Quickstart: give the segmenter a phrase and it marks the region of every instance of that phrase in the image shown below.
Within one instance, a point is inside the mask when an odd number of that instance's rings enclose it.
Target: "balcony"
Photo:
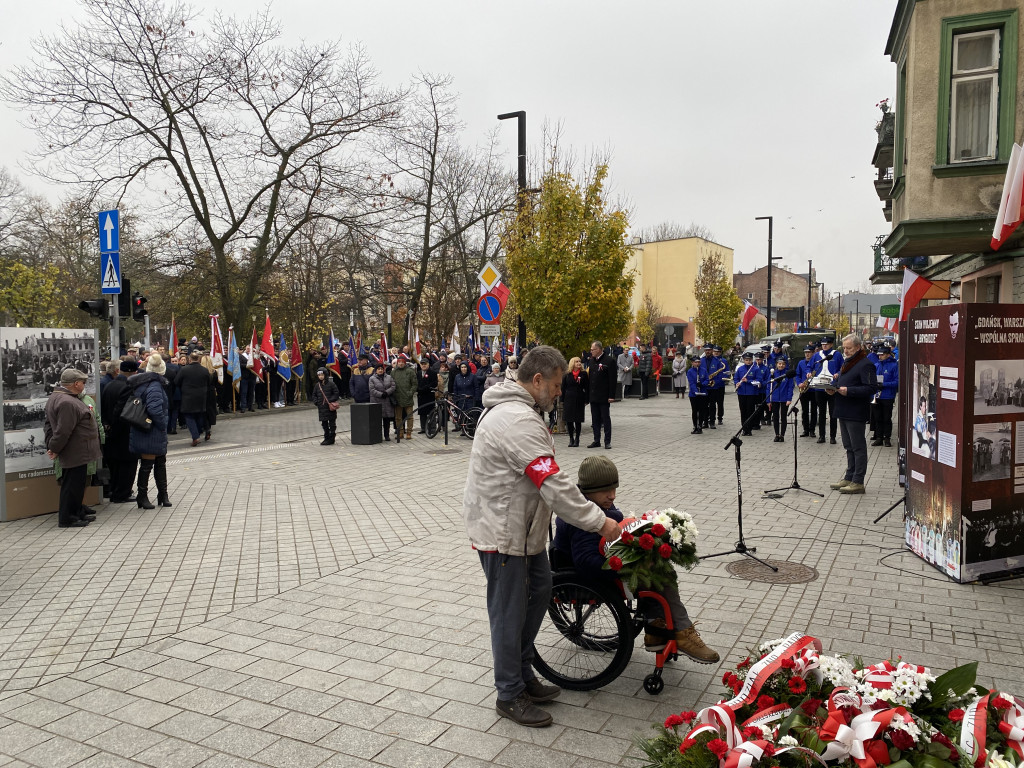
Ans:
[[[872,247],[874,255],[874,268],[870,280],[872,284],[897,284],[903,281],[903,268],[899,259],[888,255],[884,248],[883,243],[888,235],[879,235]]]
[[[877,144],[872,159],[872,165],[881,170],[891,168],[894,164],[894,151],[895,117],[893,113],[888,111],[888,107],[884,106],[881,120],[876,124],[875,128],[878,138]]]
[[[891,200],[894,179],[893,178],[893,169],[889,167],[887,168],[880,168],[878,175],[874,182],[876,192],[880,200],[884,201]]]

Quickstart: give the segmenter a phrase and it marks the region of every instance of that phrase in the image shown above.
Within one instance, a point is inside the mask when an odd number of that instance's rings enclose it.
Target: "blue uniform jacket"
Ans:
[[[887,361],[878,361],[875,365],[880,390],[879,399],[886,400],[894,400],[898,392],[898,382],[899,378],[898,371],[898,362],[890,357]]]
[[[714,390],[724,389],[730,373],[729,369],[728,362],[724,357],[711,357],[708,362],[705,373],[709,381],[708,390]],[[717,372],[713,380],[711,376]]]
[[[793,398],[794,384],[795,379],[789,378],[770,382],[770,390],[769,401],[775,403],[787,403],[791,402]],[[780,371],[776,370],[772,372],[774,377],[781,375],[786,376],[786,370]]]
[[[707,379],[699,367],[695,370],[692,366],[687,372],[687,378],[689,386],[688,396],[692,398],[696,396],[703,396],[707,394]]]
[[[797,363],[796,370],[797,375],[795,380],[798,385],[807,381],[808,381],[807,374],[809,373],[813,376],[815,372],[814,369],[814,361],[812,356],[812,360],[809,361],[805,359],[801,360]]]
[[[754,385],[753,381],[761,382],[761,373],[753,364],[747,365],[742,363],[737,369],[734,378],[737,387],[736,391],[738,396],[746,396],[757,395],[761,393],[762,387]],[[741,384],[739,382],[747,376],[747,381]]]

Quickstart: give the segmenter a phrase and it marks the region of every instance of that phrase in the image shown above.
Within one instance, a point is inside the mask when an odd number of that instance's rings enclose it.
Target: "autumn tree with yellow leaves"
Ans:
[[[698,337],[705,341],[727,348],[731,346],[736,335],[739,323],[739,315],[744,306],[726,275],[721,256],[716,253],[704,259],[699,268],[695,284],[695,295],[699,309],[694,319]]]
[[[627,212],[609,207],[603,195],[609,167],[598,162],[588,177],[580,181],[552,160],[537,198],[523,202],[504,234],[507,283],[513,294],[511,303],[522,317],[531,336],[560,350],[568,358],[582,353],[595,338],[607,345],[620,339],[628,332],[632,319],[629,305],[635,277],[625,269],[630,251],[626,241]],[[514,318],[506,310],[505,317],[510,324],[506,331],[514,333]]]

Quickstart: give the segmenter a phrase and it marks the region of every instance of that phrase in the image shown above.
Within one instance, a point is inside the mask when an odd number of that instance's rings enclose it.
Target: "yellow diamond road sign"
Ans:
[[[501,279],[501,274],[492,263],[488,261],[478,275],[478,278],[483,285],[486,291],[490,291]]]

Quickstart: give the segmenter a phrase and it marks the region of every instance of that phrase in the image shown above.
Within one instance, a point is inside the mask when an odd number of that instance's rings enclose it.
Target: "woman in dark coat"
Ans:
[[[329,407],[329,403],[337,403],[340,399],[339,390],[326,368],[320,367],[316,373],[316,378],[312,390],[312,402],[317,406],[319,419],[324,431],[324,439],[320,445],[334,445],[336,437],[337,412]]]
[[[204,355],[201,360],[201,364],[207,371],[210,377],[206,402],[205,440],[210,441],[212,434],[211,428],[217,421],[219,392],[218,391],[218,378],[212,360],[209,355]]]
[[[167,367],[159,354],[151,354],[147,361],[146,372],[134,375],[127,381],[133,395],[142,400],[153,427],[147,432],[133,425],[130,426],[129,449],[132,454],[139,455],[141,460],[138,474],[136,502],[139,508],[150,510],[155,508],[148,498],[149,477],[153,474],[158,494],[157,503],[165,507],[172,507],[167,491],[166,458],[168,439],[166,430],[169,413],[169,403],[165,388],[164,374]]]
[[[192,438],[192,447],[198,445],[201,432],[206,428],[207,401],[211,387],[210,374],[201,364],[202,354],[194,351],[190,356],[190,363],[182,367],[176,376],[175,383],[181,390],[181,412],[184,417]]]
[[[475,375],[469,372],[469,368],[467,363],[463,362],[460,366],[459,371],[454,377],[454,382],[452,391],[456,398],[456,403],[460,408],[467,409],[473,406],[476,400],[477,390],[477,381]]]
[[[569,369],[562,381],[562,394],[564,418],[566,423],[570,439],[569,447],[578,447],[582,424],[585,420],[585,412],[586,406],[589,401],[589,378],[579,357],[573,357],[569,363]]]
[[[382,362],[375,365],[375,372],[368,380],[370,401],[381,405],[382,413],[382,421],[385,441],[390,441],[390,427],[395,417],[395,408],[390,399],[396,388],[396,384],[393,378],[385,372],[385,366]],[[400,442],[402,436],[396,425],[396,442]]]

